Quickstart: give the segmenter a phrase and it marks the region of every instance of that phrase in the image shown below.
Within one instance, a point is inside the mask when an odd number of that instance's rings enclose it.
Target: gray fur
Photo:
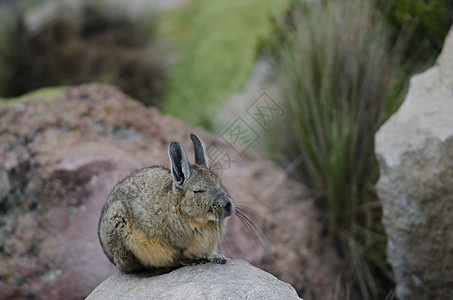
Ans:
[[[181,144],[173,142],[169,145],[169,154],[171,170],[165,167],[151,167],[140,170],[130,175],[116,185],[111,192],[102,211],[98,232],[102,247],[108,258],[123,272],[135,272],[147,269],[178,266],[190,263],[210,262],[226,263],[224,256],[217,253],[218,244],[225,229],[228,218],[235,213],[235,205],[217,176],[206,167],[207,163],[190,165]],[[194,147],[199,147],[198,142],[194,142]],[[201,141],[195,136],[196,140]]]

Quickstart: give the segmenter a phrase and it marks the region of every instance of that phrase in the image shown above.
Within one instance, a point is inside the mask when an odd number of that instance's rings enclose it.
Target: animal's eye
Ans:
[[[198,190],[193,190],[194,193],[203,193],[206,191],[204,190],[200,190],[202,189]]]

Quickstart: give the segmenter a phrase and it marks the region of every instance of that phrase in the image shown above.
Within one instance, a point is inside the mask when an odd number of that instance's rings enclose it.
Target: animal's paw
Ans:
[[[211,261],[206,258],[199,258],[197,259],[184,259],[180,261],[180,264],[183,266],[192,266],[200,264],[204,264]]]
[[[227,261],[225,257],[221,254],[216,254],[211,257],[207,259],[209,260],[209,261],[213,263],[220,264],[225,264]]]

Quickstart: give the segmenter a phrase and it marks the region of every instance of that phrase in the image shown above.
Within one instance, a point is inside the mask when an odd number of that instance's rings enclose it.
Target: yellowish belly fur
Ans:
[[[139,229],[131,230],[126,242],[127,246],[143,265],[157,267],[163,267],[176,266],[180,264],[180,259],[187,259],[208,258],[217,253],[217,249],[220,238],[220,234],[218,231],[218,225],[214,222],[202,223],[194,222],[187,225],[198,234],[194,235],[193,239],[182,253],[175,248],[165,243],[159,239],[151,239]]]
[[[160,240],[156,239],[149,239],[145,234],[135,229],[129,237],[127,241],[128,246],[134,255],[139,259],[141,263],[148,266],[161,267],[174,266],[178,265],[178,251],[174,248],[168,245],[163,244]]]

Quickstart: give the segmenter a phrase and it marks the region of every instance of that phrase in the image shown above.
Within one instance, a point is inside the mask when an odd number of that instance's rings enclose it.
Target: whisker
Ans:
[[[261,229],[263,225],[263,221],[261,217],[253,210],[245,206],[240,206],[242,207],[237,206],[236,213],[237,216],[249,233],[258,247],[260,248],[264,255],[266,257],[270,255],[270,248],[269,244],[265,238],[263,233]]]
[[[232,241],[231,243],[232,238],[229,234],[228,230],[225,235],[224,235],[222,239],[222,243],[220,244],[222,252],[222,254],[227,255],[231,258],[235,258],[234,256],[232,257],[231,254],[235,252],[233,250]]]
[[[231,248],[232,250],[231,243],[228,237],[228,232],[224,235],[226,228],[223,223],[223,220],[219,217],[216,222],[217,222],[218,230],[218,251],[226,256],[228,253],[232,253]]]

